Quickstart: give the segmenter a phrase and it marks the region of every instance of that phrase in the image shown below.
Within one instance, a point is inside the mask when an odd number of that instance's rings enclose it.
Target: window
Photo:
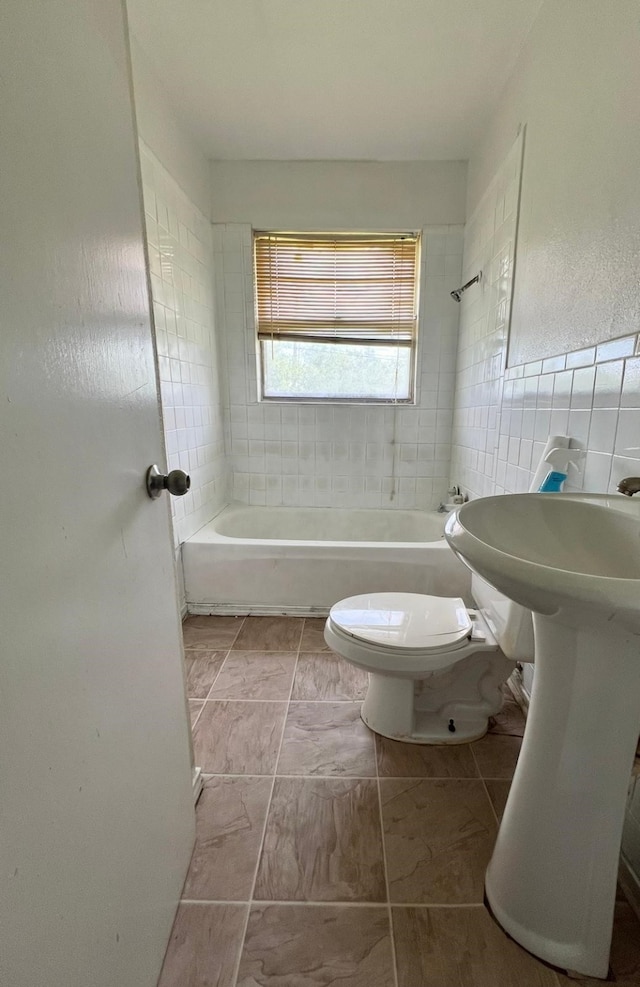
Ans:
[[[373,402],[412,402],[417,324],[417,276],[419,260],[419,236],[414,233],[380,234],[310,234],[259,232],[254,233],[257,328],[263,399],[331,400]]]

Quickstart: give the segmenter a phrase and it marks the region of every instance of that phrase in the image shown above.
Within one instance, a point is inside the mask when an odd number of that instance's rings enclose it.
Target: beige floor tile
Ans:
[[[279,651],[297,652],[303,627],[304,619],[294,617],[250,617],[246,618],[241,631],[233,645],[234,650]]]
[[[640,983],[640,923],[634,911],[627,901],[617,900],[615,908],[614,922],[610,961],[610,965],[616,987],[637,987]],[[588,978],[569,978],[561,974],[558,979],[563,987],[603,987],[603,980]]]
[[[185,649],[228,650],[233,643],[246,618],[229,616],[188,616],[182,625],[184,644]]]
[[[345,661],[331,651],[306,653],[300,652],[292,696],[292,700],[363,700],[368,686],[368,674]]]
[[[479,776],[469,745],[451,745],[447,746],[421,745],[399,742],[376,735],[378,770],[381,777],[429,777],[474,778]]]
[[[270,778],[207,778],[196,809],[196,842],[182,898],[208,900],[246,901],[250,898],[270,795],[272,782]]]
[[[180,904],[169,942],[158,987],[233,987],[235,970],[241,946],[246,914],[247,905],[194,904]]]
[[[489,796],[499,821],[502,819],[503,814],[509,792],[511,785],[511,781],[493,779],[485,782]]]
[[[277,778],[269,815],[254,897],[258,900],[288,901],[386,901],[376,780]]]
[[[500,929],[483,907],[457,908],[405,908],[393,907],[392,912],[398,972],[398,987],[558,987],[555,973],[518,946]]]
[[[232,651],[230,652],[210,694],[210,699],[241,699],[288,700],[295,670],[297,657],[295,652]]]
[[[490,719],[489,734],[501,734],[522,737],[524,733],[525,723],[526,723],[524,715],[520,707],[513,698],[505,697],[503,707],[501,711]]]
[[[300,650],[306,652],[317,652],[330,650],[324,639],[324,629],[327,618],[305,618],[304,625],[300,647]]]
[[[290,704],[286,722],[282,746],[276,773],[283,775],[348,775],[356,777],[371,777],[376,775],[374,736],[360,718],[360,704],[344,702],[298,702]]]
[[[191,726],[193,727],[204,704],[204,702],[199,700],[191,700],[191,698],[188,702],[190,716]]]
[[[285,702],[262,702],[208,701],[205,705],[194,730],[193,738],[196,763],[207,773],[218,774],[270,774],[274,772],[287,706]]]
[[[199,699],[206,699],[209,692],[220,671],[228,651],[212,651],[200,649],[185,652],[186,684],[188,698]]]
[[[384,836],[391,901],[402,903],[464,904],[482,902],[484,891],[484,874],[491,855],[497,829],[490,803],[481,780],[440,780],[424,779],[412,780],[380,779]]]
[[[297,905],[291,906],[252,906],[238,978],[238,987],[344,987],[393,987],[394,981],[387,909],[383,908]]]
[[[506,779],[510,780],[513,775],[522,743],[521,738],[501,735],[488,735],[471,745],[482,778]]]

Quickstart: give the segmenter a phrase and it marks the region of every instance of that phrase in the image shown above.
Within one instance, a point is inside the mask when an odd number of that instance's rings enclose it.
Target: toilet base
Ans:
[[[475,654],[457,663],[452,670],[420,680],[370,672],[368,688],[360,716],[369,728],[382,736],[402,742],[418,744],[451,745],[471,742],[484,736],[488,729],[488,718],[501,710],[503,700],[501,685],[509,676],[516,664],[499,652]]]
[[[455,732],[450,731],[447,724],[432,714],[423,714],[417,717],[415,729],[411,735],[386,732],[376,728],[370,718],[368,719],[363,705],[361,712],[361,717],[364,723],[372,730],[381,736],[404,743],[419,745],[449,746],[469,743],[482,738],[488,731],[488,716],[482,720],[468,721],[453,721],[456,728]]]

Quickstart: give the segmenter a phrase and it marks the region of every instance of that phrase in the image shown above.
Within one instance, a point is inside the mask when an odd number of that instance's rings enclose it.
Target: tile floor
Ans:
[[[483,905],[483,880],[520,747],[524,721],[518,705],[509,697],[487,736],[474,744],[446,748],[403,745],[374,736],[358,717],[367,677],[326,650],[322,619],[191,617],[184,624],[188,690],[197,762],[207,778],[197,809],[197,841],[158,987],[486,987],[552,987],[603,982],[570,979],[530,957],[501,931]],[[618,901],[611,967],[616,984],[640,985],[640,928],[628,903]]]

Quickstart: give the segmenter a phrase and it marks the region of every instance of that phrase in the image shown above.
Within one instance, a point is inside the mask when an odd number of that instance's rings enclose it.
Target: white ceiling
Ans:
[[[294,159],[417,160],[468,158],[491,108],[504,85],[543,0],[128,0],[130,27],[185,124],[209,157],[216,159]]]

